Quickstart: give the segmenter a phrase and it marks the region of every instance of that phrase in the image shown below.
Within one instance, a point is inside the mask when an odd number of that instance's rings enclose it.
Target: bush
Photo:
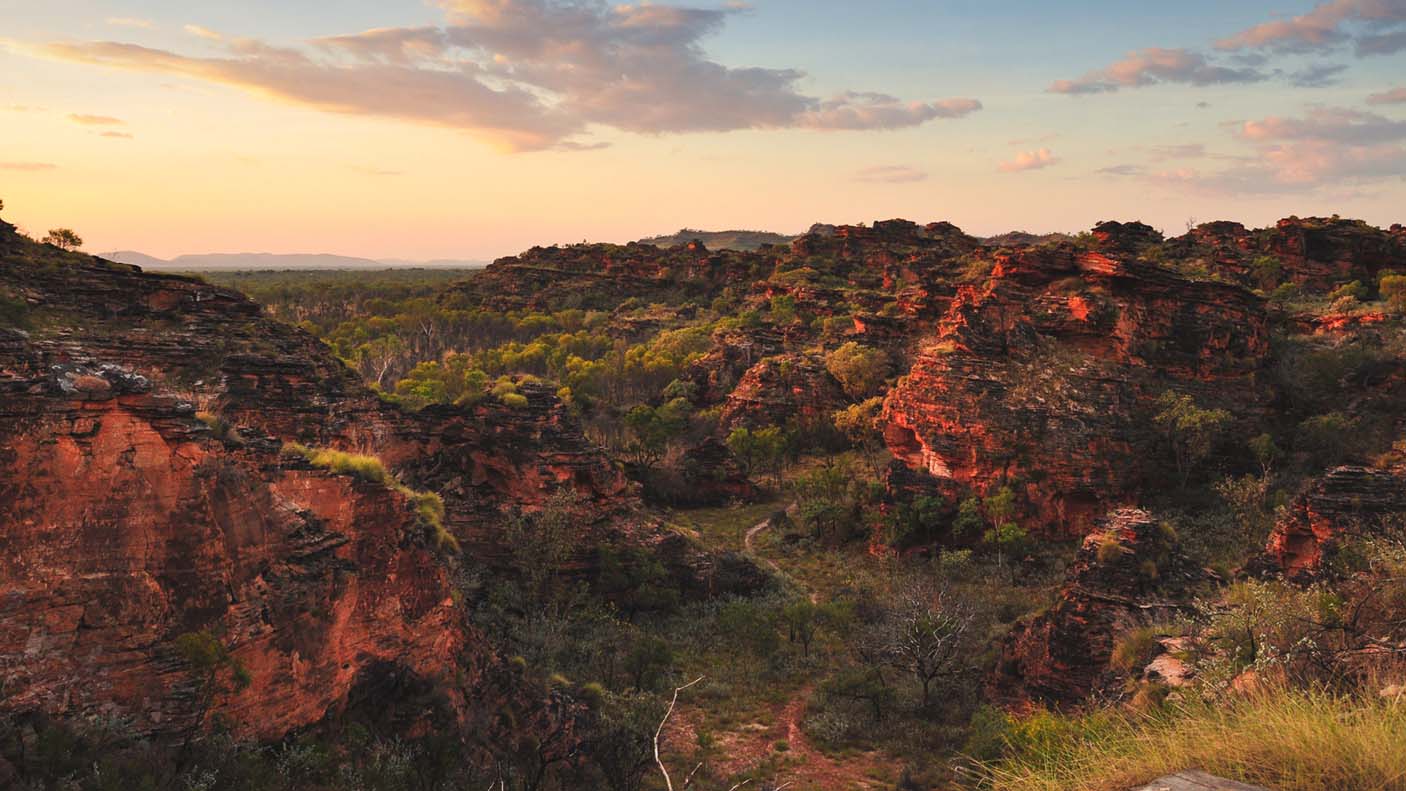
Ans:
[[[847,394],[857,400],[862,400],[873,394],[885,382],[889,367],[888,355],[882,351],[853,342],[849,342],[826,355],[825,360],[826,368],[842,386]]]
[[[1406,313],[1406,275],[1394,273],[1382,276],[1379,287],[1380,295],[1398,312]]]
[[[527,397],[518,393],[507,393],[500,396],[501,403],[509,408],[518,409],[526,407],[529,402]]]

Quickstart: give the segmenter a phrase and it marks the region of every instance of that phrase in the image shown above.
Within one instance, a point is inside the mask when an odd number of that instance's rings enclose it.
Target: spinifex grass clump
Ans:
[[[1046,714],[1007,726],[1008,758],[980,767],[981,787],[1000,791],[1121,791],[1167,774],[1192,768],[1281,791],[1373,791],[1406,787],[1406,704],[1398,700],[1345,696],[1322,691],[1271,689],[1253,695],[1212,702],[1190,701],[1149,714],[1101,712],[1077,718]]]
[[[460,551],[459,543],[444,525],[445,508],[442,498],[435,492],[414,490],[403,483],[375,456],[349,453],[329,448],[313,448],[297,443],[285,443],[282,450],[286,454],[300,456],[316,467],[329,470],[339,474],[353,475],[364,480],[380,484],[405,496],[414,505],[419,522],[432,533],[437,547],[446,548],[455,553]]]

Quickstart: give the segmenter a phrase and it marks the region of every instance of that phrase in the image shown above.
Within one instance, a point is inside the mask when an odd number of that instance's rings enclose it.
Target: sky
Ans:
[[[163,257],[202,252],[325,252],[366,257],[492,259],[538,244],[627,240],[688,228],[801,231],[813,223],[950,220],[971,233],[1077,231],[1107,219],[1140,219],[1175,235],[1192,222],[1231,218],[1257,227],[1287,216],[1342,214],[1383,226],[1406,221],[1406,0],[1182,0],[1176,3],[1123,0],[774,0],[617,4],[579,0],[43,0],[0,0],[0,192],[5,218],[36,234],[55,226],[74,227],[94,251],[132,249]]]

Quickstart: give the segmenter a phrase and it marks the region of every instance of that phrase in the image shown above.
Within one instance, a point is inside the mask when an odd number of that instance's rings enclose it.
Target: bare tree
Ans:
[[[897,603],[890,615],[884,649],[889,665],[914,677],[922,687],[922,706],[929,706],[934,682],[961,674],[966,668],[968,641],[975,618],[971,608],[946,589],[935,589],[924,583],[915,583],[899,593]]]

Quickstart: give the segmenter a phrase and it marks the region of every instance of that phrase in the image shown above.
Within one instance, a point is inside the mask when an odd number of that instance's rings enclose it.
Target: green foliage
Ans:
[[[1295,447],[1310,454],[1314,465],[1318,467],[1331,467],[1342,463],[1353,445],[1353,435],[1357,428],[1357,420],[1342,412],[1332,412],[1307,419],[1299,425],[1295,437]]]
[[[1390,273],[1382,276],[1379,285],[1379,292],[1384,300],[1388,302],[1392,309],[1399,313],[1406,313],[1406,275],[1395,273]]]
[[[1251,273],[1260,289],[1270,293],[1279,287],[1283,272],[1282,265],[1277,257],[1266,255],[1262,255],[1255,258],[1251,264]]]
[[[392,489],[406,498],[414,508],[419,524],[428,531],[437,548],[456,553],[460,551],[459,540],[444,526],[445,508],[442,498],[435,492],[417,491],[404,484],[384,466],[380,459],[374,456],[349,453],[328,448],[313,448],[297,443],[285,443],[281,449],[284,454],[303,458],[313,466],[344,475],[349,475]]]
[[[726,445],[738,460],[748,475],[761,468],[769,468],[779,475],[779,466],[784,457],[786,445],[785,437],[780,427],[770,426],[753,430],[746,427],[739,427],[732,430],[726,440]]]
[[[952,524],[952,534],[959,539],[979,534],[982,532],[985,520],[982,511],[981,499],[977,496],[973,495],[962,500],[959,506],[958,513]]]
[[[869,397],[882,385],[887,377],[890,363],[887,354],[881,350],[862,346],[852,340],[824,356],[827,369],[839,382],[850,397],[859,400]]]
[[[1284,455],[1270,434],[1265,433],[1252,438],[1248,443],[1249,448],[1261,466],[1263,474],[1267,477]]]
[[[674,660],[673,652],[669,644],[661,638],[653,636],[647,636],[636,641],[624,658],[624,667],[631,680],[636,691],[653,688],[672,664]]]
[[[1160,640],[1169,634],[1169,630],[1162,626],[1147,626],[1134,629],[1121,637],[1115,642],[1110,661],[1111,666],[1124,673],[1134,674],[1139,672],[1151,662],[1161,650]]]
[[[1370,291],[1361,281],[1355,280],[1339,286],[1328,294],[1328,300],[1333,303],[1345,300],[1352,302],[1363,302],[1370,298]]]
[[[1223,432],[1233,421],[1233,415],[1222,409],[1205,409],[1200,407],[1190,395],[1167,391],[1162,394],[1157,403],[1160,412],[1153,419],[1166,433],[1180,477],[1182,487],[1185,488],[1193,471],[1210,456]]]

